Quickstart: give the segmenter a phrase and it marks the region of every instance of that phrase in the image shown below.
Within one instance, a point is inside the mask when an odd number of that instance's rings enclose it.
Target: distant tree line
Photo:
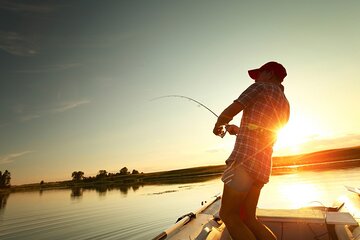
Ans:
[[[127,167],[123,167],[123,168],[118,171],[120,172],[114,173],[109,173],[105,170],[99,170],[98,173],[95,177],[84,177],[84,172],[82,171],[74,171],[71,176],[73,181],[77,181],[89,179],[101,179],[109,177],[119,176],[132,175],[140,174],[140,172],[138,170],[134,169],[130,172]]]
[[[3,174],[0,170],[0,188],[10,187],[11,173],[7,170],[6,169],[4,173]]]
[[[74,171],[72,174],[72,179],[76,181],[82,180],[84,176],[84,172],[80,171]]]

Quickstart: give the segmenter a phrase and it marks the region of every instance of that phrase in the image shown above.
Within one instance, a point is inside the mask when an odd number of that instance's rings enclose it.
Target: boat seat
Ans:
[[[315,223],[324,224],[325,222],[325,215],[323,211],[314,209],[257,209],[256,213],[259,220],[261,220],[271,222],[290,222]]]
[[[326,212],[326,222],[327,224],[342,225],[358,226],[358,223],[350,213],[346,212]]]
[[[292,222],[315,223],[323,224],[324,223],[334,225],[348,225],[357,226],[358,224],[351,214],[346,212],[325,212],[320,210],[314,209],[257,209],[256,213],[259,219],[272,222]]]

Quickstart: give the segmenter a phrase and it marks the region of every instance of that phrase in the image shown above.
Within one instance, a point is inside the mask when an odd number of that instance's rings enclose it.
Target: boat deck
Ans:
[[[360,219],[345,207],[341,211],[331,212],[321,209],[314,208],[292,209],[257,209],[257,215],[259,220],[273,231],[279,240],[311,240],[315,239],[320,240],[360,240],[360,229],[359,225]],[[189,219],[184,222],[182,226],[175,228],[168,233],[165,238],[157,238],[160,239],[174,239],[178,240],[183,239],[210,240],[215,240],[219,239],[225,227],[218,215],[221,203],[221,197],[218,198],[205,204],[199,213],[194,214],[194,218]],[[355,200],[359,201],[359,195],[351,197]],[[346,202],[345,206],[350,204]]]

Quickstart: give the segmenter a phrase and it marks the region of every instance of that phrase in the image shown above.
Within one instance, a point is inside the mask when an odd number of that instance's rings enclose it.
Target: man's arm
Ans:
[[[244,109],[243,105],[240,103],[235,101],[231,104],[222,112],[218,118],[217,123],[216,121],[215,126],[213,132],[216,135],[220,135],[221,133],[222,128],[221,126],[228,124],[233,118],[235,116],[241,111]]]

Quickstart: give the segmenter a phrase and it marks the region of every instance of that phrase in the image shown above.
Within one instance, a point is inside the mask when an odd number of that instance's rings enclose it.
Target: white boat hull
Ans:
[[[328,212],[327,209],[314,208],[294,209],[257,209],[257,215],[259,220],[272,230],[279,240],[311,240],[315,239],[322,240],[360,240],[359,214],[360,214],[360,200],[359,195],[350,192],[348,197],[340,211]],[[221,202],[221,198],[218,196],[202,207],[191,216],[187,216],[155,238],[154,240],[166,239],[167,240],[187,240],[191,239],[198,240],[215,240],[219,239],[225,230],[225,226],[219,218],[218,214]]]

